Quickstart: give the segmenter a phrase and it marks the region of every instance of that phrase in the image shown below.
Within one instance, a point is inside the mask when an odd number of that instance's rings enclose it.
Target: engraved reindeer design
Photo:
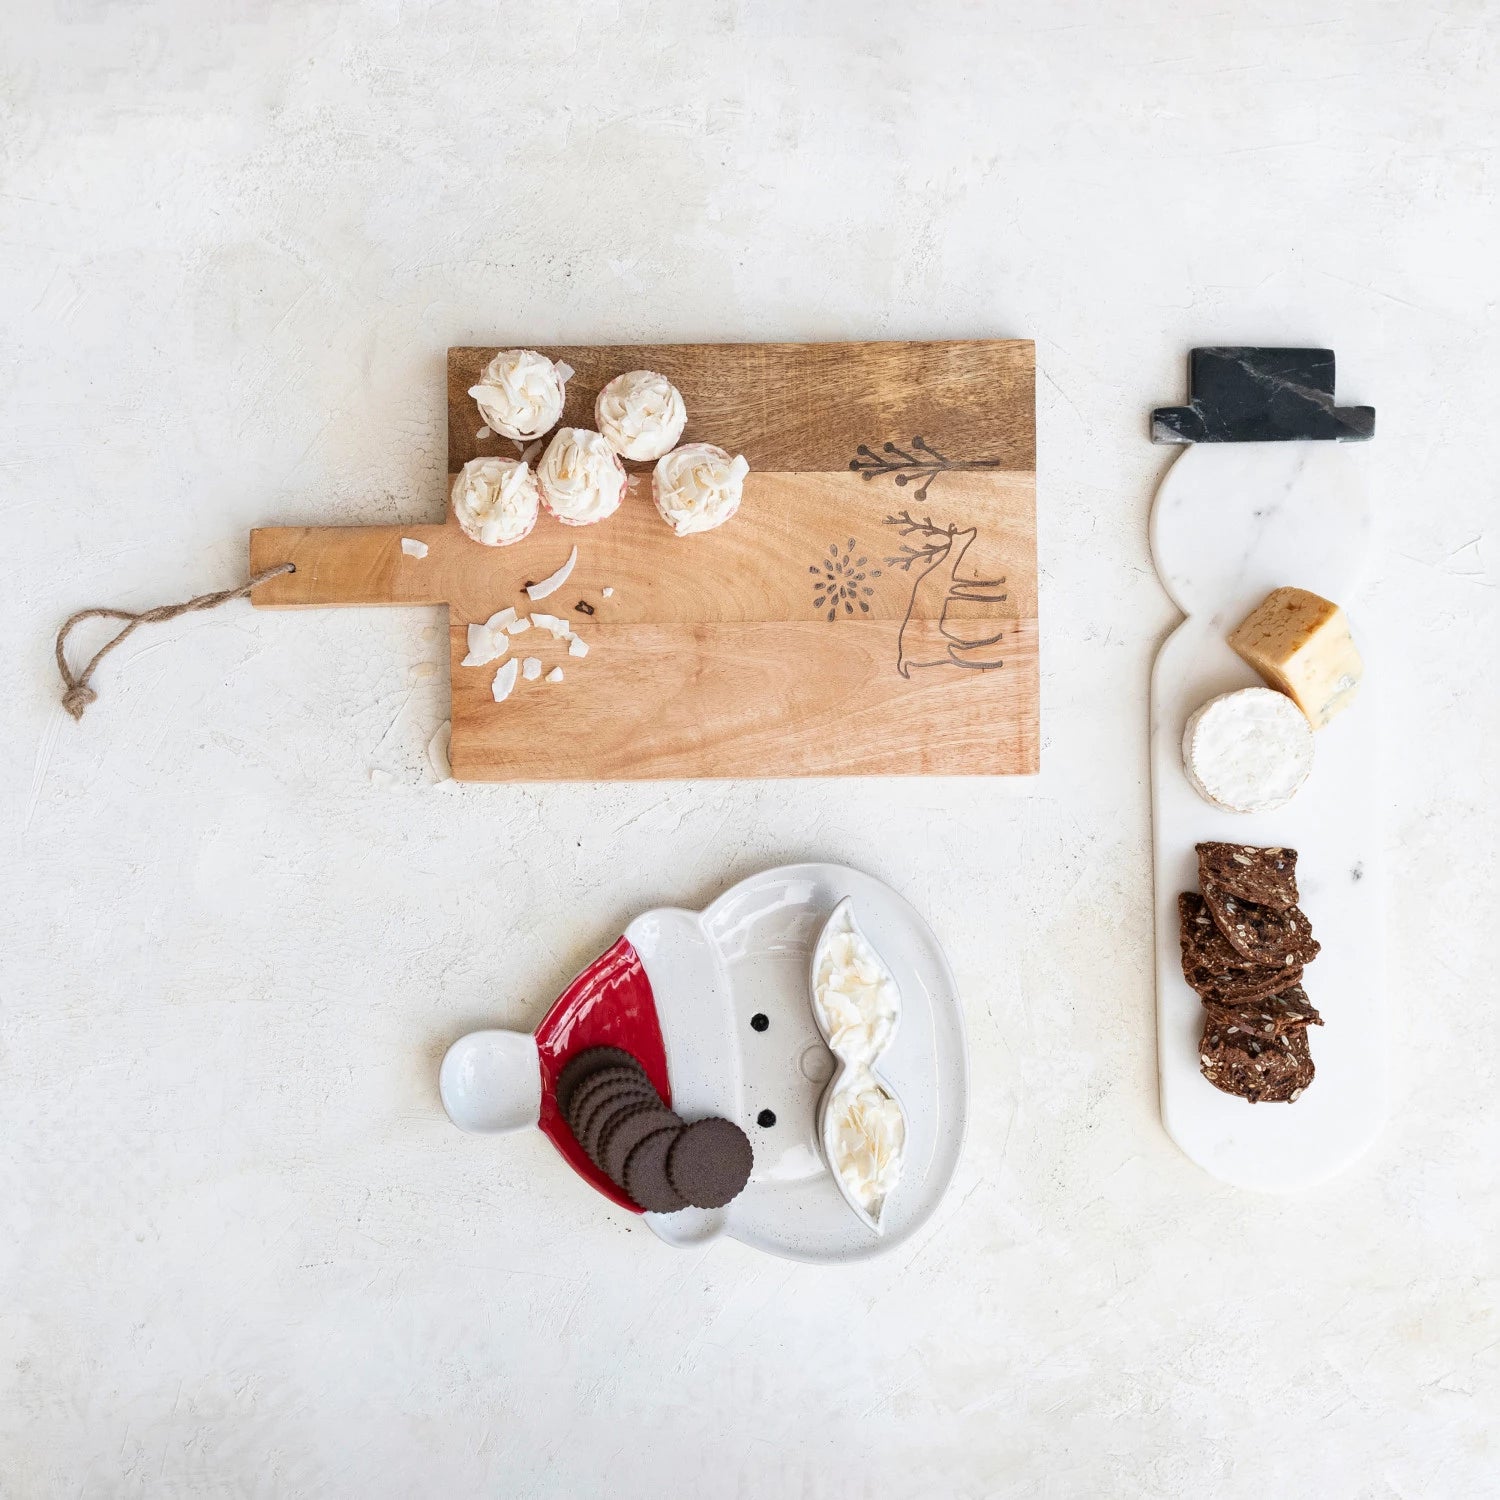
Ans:
[[[899,555],[885,559],[888,566],[915,574],[911,597],[898,639],[898,672],[909,679],[914,668],[950,665],[970,670],[987,671],[1004,666],[999,647],[1005,630],[992,619],[974,618],[953,610],[956,603],[1000,603],[1009,597],[1001,589],[1006,580],[960,577],[959,570],[963,557],[978,536],[977,529],[934,525],[929,516],[918,522],[906,510],[884,521],[906,539],[917,538],[918,546],[904,540]]]

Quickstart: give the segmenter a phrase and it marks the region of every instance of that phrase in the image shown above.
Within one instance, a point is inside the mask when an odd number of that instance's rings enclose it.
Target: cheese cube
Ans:
[[[1315,728],[1324,727],[1353,700],[1364,668],[1341,607],[1309,591],[1291,587],[1274,589],[1228,638],[1232,648],[1272,686],[1291,696]]]

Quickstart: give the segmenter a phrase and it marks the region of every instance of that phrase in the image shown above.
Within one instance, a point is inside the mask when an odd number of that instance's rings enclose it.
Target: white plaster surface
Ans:
[[[0,9],[0,1270],[0,1496],[1350,1497],[1470,1500],[1500,1484],[1500,1140],[1496,952],[1500,156],[1496,4],[881,3],[667,0],[652,4],[14,3]],[[1037,781],[435,788],[424,758],[446,694],[435,612],[217,613],[142,632],[107,664],[81,726],[59,710],[50,634],[80,604],[147,605],[238,581],[256,522],[436,520],[443,506],[443,349],[467,341],[952,336],[1035,335],[1039,356],[1045,769]],[[1146,443],[1147,408],[1180,397],[1190,344],[1324,342],[1339,352],[1341,400],[1379,408],[1373,479],[1384,525],[1368,597],[1407,649],[1389,653],[1386,826],[1396,1047],[1391,1127],[1350,1173],[1284,1200],[1217,1185],[1174,1150],[1155,1112],[1146,711],[1150,658],[1174,619],[1146,552],[1147,506],[1170,453]],[[540,1139],[465,1139],[441,1116],[434,1079],[445,1045],[472,1026],[523,1024],[641,908],[702,901],[759,866],[807,857],[858,864],[900,888],[935,924],[967,995],[974,1088],[970,1141],[951,1197],[912,1247],[843,1271],[782,1264],[730,1242],[679,1253],[587,1192]]]

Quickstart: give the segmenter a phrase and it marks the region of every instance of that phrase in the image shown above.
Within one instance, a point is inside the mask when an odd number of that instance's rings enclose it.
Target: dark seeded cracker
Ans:
[[[1258,1038],[1283,1035],[1291,1030],[1324,1024],[1319,1012],[1313,1007],[1301,986],[1294,986],[1288,990],[1252,1001],[1229,1005],[1205,1001],[1205,1009],[1211,1022],[1231,1032],[1241,1031]]]
[[[1296,877],[1297,851],[1289,848],[1252,846],[1218,842],[1206,842],[1196,845],[1199,863],[1200,882],[1212,881],[1237,899],[1279,909],[1295,906],[1299,900]]]
[[[1253,964],[1231,949],[1209,914],[1203,899],[1195,893],[1183,892],[1178,897],[1182,970],[1186,979],[1204,1001],[1232,1003],[1256,999],[1288,989],[1302,980],[1302,967],[1294,963],[1276,966]]]
[[[1254,1102],[1295,1102],[1316,1076],[1305,1028],[1299,1028],[1279,1037],[1259,1040],[1242,1033],[1230,1034],[1210,1020],[1205,1026],[1200,1048],[1200,1069],[1207,1080],[1221,1091]]]
[[[1311,923],[1297,906],[1280,909],[1236,898],[1213,880],[1204,879],[1202,883],[1203,898],[1213,921],[1231,948],[1244,959],[1259,963],[1284,965],[1288,961],[1305,964],[1316,958],[1320,948],[1312,933]]]

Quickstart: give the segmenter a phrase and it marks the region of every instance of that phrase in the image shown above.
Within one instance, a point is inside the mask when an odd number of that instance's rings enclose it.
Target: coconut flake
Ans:
[[[529,465],[533,463],[537,456],[542,452],[544,444],[541,439],[537,439],[524,448],[521,454],[522,460]]]
[[[478,429],[475,435],[475,441],[483,441],[492,435],[489,427],[486,425]]]
[[[522,675],[526,681],[533,681],[541,676],[542,664],[539,658],[529,657],[522,662]]]
[[[561,667],[556,667],[546,674],[545,680],[548,682],[561,682],[564,678],[564,674]]]
[[[513,690],[517,680],[520,663],[513,658],[500,667],[495,676],[492,686],[492,694],[495,702],[499,703],[505,701]]]
[[[484,624],[470,624],[467,629],[468,654],[459,664],[464,667],[484,666],[501,658],[509,649],[509,637],[502,632],[496,633]]]
[[[394,784],[396,778],[389,772],[379,768],[371,768],[368,774],[370,783],[378,787],[388,787]]]
[[[587,656],[589,648],[586,642],[581,638],[575,635],[570,640],[568,649],[570,656],[581,658]]]
[[[605,587],[602,591],[602,596],[606,598],[612,597],[615,591],[613,587]]]
[[[449,747],[451,739],[451,721],[445,721],[434,734],[427,746],[427,756],[436,781],[445,782],[452,779],[451,763],[449,757]]]
[[[502,631],[507,631],[517,618],[517,611],[512,607],[508,607],[491,616],[485,623],[487,629],[496,634]]]
[[[404,554],[419,559],[424,558],[428,555],[429,549],[428,544],[412,538],[402,537],[401,542],[401,549]]]
[[[513,636],[523,633],[531,628],[532,620],[528,617],[521,617],[511,622],[505,627],[508,633]]]
[[[561,361],[554,362],[554,367],[561,382],[565,384],[575,373],[574,369],[565,362]]]
[[[556,591],[567,581],[577,561],[578,550],[575,544],[571,549],[568,559],[559,569],[547,578],[536,584],[528,585],[526,590],[533,601],[541,600]]]
[[[533,624],[548,631],[555,639],[562,640],[570,639],[572,635],[571,626],[567,620],[548,614],[534,612],[530,617]]]

